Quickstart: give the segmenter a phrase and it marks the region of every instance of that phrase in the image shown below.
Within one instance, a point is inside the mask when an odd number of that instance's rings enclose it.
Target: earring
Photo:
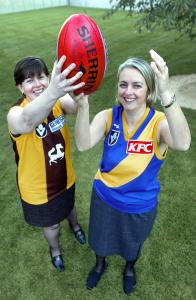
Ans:
[[[149,96],[147,96],[147,98],[146,102],[149,103],[151,102],[151,100]]]
[[[150,108],[151,106],[153,102],[153,101],[150,96],[148,96],[146,102],[146,103]]]

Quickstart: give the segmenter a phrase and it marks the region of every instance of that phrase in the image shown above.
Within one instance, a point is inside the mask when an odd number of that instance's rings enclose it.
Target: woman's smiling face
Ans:
[[[21,91],[26,97],[30,101],[32,101],[42,93],[48,87],[49,83],[49,79],[47,75],[44,72],[39,75],[36,75],[33,77],[26,78],[19,87]]]
[[[144,105],[146,106],[146,102],[148,93],[148,88],[146,82],[144,78],[138,70],[134,68],[129,68],[127,67],[122,70],[119,76],[118,87],[117,95],[118,97],[118,102],[125,108],[123,109],[134,110]]]

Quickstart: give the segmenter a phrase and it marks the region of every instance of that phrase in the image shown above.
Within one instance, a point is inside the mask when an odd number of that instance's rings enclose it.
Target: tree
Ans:
[[[122,9],[128,12],[128,15],[132,15],[132,14],[137,12],[142,13],[142,17],[137,22],[135,25],[139,30],[140,33],[143,28],[145,28],[150,31],[154,30],[159,26],[163,26],[164,29],[168,31],[173,30],[177,30],[181,34],[188,35],[190,39],[194,39],[196,36],[195,24],[196,22],[196,4],[195,0],[132,0],[109,0],[112,6],[106,16],[109,16],[121,9]]]

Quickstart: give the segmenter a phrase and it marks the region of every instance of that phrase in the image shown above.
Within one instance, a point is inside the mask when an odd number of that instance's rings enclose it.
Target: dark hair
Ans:
[[[33,57],[29,56],[30,57],[26,57],[17,62],[14,71],[14,77],[15,83],[16,85],[20,84],[26,79],[30,77],[34,77],[36,75],[41,75],[41,73],[44,73],[47,77],[49,74],[49,72],[47,67],[45,63],[42,59],[37,57]]]

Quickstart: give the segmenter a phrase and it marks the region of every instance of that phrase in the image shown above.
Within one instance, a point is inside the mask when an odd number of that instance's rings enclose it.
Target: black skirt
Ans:
[[[21,199],[23,210],[25,221],[29,224],[34,226],[43,227],[48,227],[59,223],[65,219],[70,213],[74,206],[75,198],[75,183],[73,186],[52,200],[46,203],[39,205],[33,205],[29,204]]]
[[[90,212],[89,233],[89,244],[93,251],[98,255],[103,256],[118,255],[122,256],[125,260],[129,260],[133,261],[138,258],[141,250],[142,245],[150,233],[154,223],[156,216],[157,209],[153,208],[150,212],[139,214],[122,213],[110,206],[98,197],[94,189],[92,192]]]

